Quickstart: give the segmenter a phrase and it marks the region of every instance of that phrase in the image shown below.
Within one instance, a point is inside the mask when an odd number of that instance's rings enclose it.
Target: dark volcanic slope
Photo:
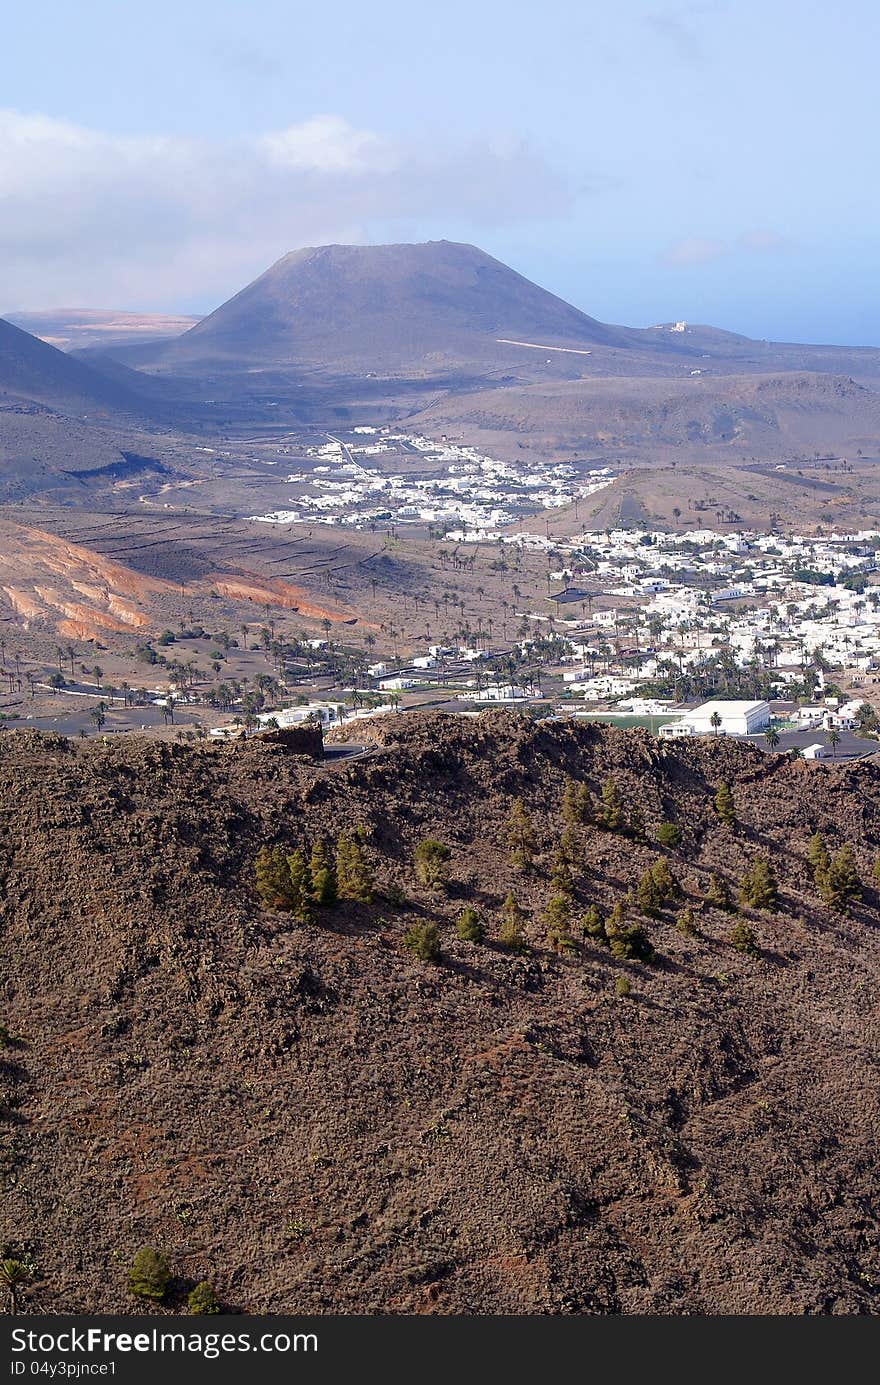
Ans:
[[[475,721],[409,716],[382,722],[383,749],[344,768],[321,770],[265,744],[212,749],[132,741],[70,743],[23,733],[0,740],[0,833],[3,1060],[2,1241],[32,1258],[38,1273],[23,1299],[30,1310],[130,1312],[126,1268],[142,1243],[160,1245],[175,1268],[169,1310],[194,1280],[209,1276],[228,1306],[246,1311],[505,1313],[874,1313],[880,1305],[877,1016],[880,949],[875,891],[845,919],[820,905],[804,860],[809,831],[821,825],[832,846],[851,840],[866,880],[880,840],[880,773],[875,766],[809,767],[722,741],[662,747],[642,733],[526,721],[492,712]],[[564,958],[547,951],[540,919],[566,771],[598,788],[613,772],[628,809],[638,803],[650,838],[658,821],[675,818],[684,835],[670,862],[693,903],[714,868],[734,884],[759,848],[771,850],[783,883],[780,911],[750,918],[762,950],[755,960],[731,948],[731,916],[706,908],[695,937],[681,935],[668,912],[648,925],[660,959],[653,965],[619,960],[589,941]],[[262,840],[305,843],[359,826],[382,891],[401,886],[409,903],[344,904],[308,926],[260,909],[252,888],[251,862]],[[575,878],[579,898],[609,910],[659,849],[589,827],[579,829]],[[456,941],[449,921],[467,900],[497,929],[498,906],[511,887],[529,912],[529,955]],[[508,862],[505,822],[514,794],[530,804],[541,849],[535,873],[519,877]],[[410,852],[429,833],[452,847],[450,895],[430,894],[414,881]],[[444,958],[439,967],[420,963],[402,948],[403,929],[417,917],[440,918]],[[710,804],[721,776],[733,781],[741,829],[721,828]],[[618,998],[614,982],[625,975],[633,992]]]
[[[140,391],[139,377],[132,372],[125,372],[130,381],[111,380],[81,362],[0,318],[0,402],[5,394],[65,410],[70,409],[144,413],[146,406]]]
[[[230,364],[322,366],[334,370],[434,369],[451,361],[485,361],[505,354],[496,339],[506,337],[568,346],[625,345],[625,333],[599,323],[473,246],[443,241],[432,243],[372,246],[329,246],[299,250],[284,256],[263,275],[175,341],[140,359],[159,359],[172,370]]]

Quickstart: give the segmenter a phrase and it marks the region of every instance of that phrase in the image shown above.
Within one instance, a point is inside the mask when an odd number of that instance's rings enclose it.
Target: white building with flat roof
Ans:
[[[659,731],[660,737],[669,738],[682,736],[721,735],[747,736],[762,731],[770,724],[770,707],[767,701],[724,700],[720,699],[707,702],[688,712],[678,721],[662,726]]]

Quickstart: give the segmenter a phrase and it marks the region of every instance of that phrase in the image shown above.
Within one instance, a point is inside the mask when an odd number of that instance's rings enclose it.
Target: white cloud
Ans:
[[[761,254],[768,253],[772,254],[790,248],[791,243],[786,237],[775,231],[768,229],[754,229],[741,234],[737,241],[740,247],[751,252]]]
[[[659,257],[659,262],[667,268],[686,268],[711,264],[737,251],[760,255],[777,253],[790,248],[791,243],[782,234],[767,228],[742,232],[732,241],[703,237],[686,237],[671,244]]]
[[[273,166],[290,170],[317,170],[323,172],[389,172],[399,165],[398,155],[393,146],[370,132],[355,129],[339,116],[315,116],[298,125],[262,136],[257,142],[257,148]]]
[[[562,179],[530,147],[510,141],[475,141],[464,149],[414,146],[392,141],[329,113],[249,139],[211,141],[178,136],[116,135],[40,115],[0,109],[0,310],[45,306],[127,306],[156,309],[182,303],[220,301],[291,248],[334,241],[366,241],[393,225],[428,221],[440,237],[448,225],[500,226],[568,213],[570,194]]]
[[[669,267],[687,267],[708,264],[724,256],[727,252],[728,248],[725,242],[720,240],[700,237],[688,237],[673,243],[660,257],[661,263]]]

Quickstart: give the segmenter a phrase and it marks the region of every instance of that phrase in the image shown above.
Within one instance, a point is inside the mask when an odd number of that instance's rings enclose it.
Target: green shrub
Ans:
[[[676,927],[679,932],[686,936],[692,936],[696,935],[698,931],[692,906],[688,905],[678,915],[676,921]]]
[[[862,896],[862,887],[853,850],[849,843],[845,843],[816,878],[822,899],[831,907],[842,914],[848,914],[851,904],[860,900]]]
[[[730,942],[737,951],[753,957],[759,957],[760,953],[755,932],[742,920],[736,923],[730,934]]]
[[[511,951],[520,953],[526,951],[528,946],[523,930],[525,919],[525,914],[512,894],[508,894],[502,907],[501,915],[500,942]]]
[[[475,943],[481,943],[485,936],[485,929],[477,911],[470,907],[464,907],[456,920],[456,933],[460,940]]]
[[[615,989],[617,996],[623,998],[628,997],[631,993],[631,985],[629,979],[624,976],[618,976],[615,981]]]
[[[420,842],[415,848],[414,857],[416,873],[421,884],[429,888],[441,887],[445,880],[445,866],[451,854],[448,846],[437,840],[428,838]]]
[[[676,824],[667,821],[662,823],[657,827],[655,835],[659,844],[666,848],[673,848],[680,844],[682,835],[680,829]]]
[[[298,848],[288,858],[288,865],[290,892],[290,910],[300,922],[309,922],[312,916],[311,903],[311,895],[312,885],[304,853]]]
[[[592,795],[587,784],[583,783],[578,785],[573,779],[568,778],[562,801],[562,819],[570,827],[587,824],[592,821],[593,815]]]
[[[734,801],[730,787],[726,782],[722,782],[716,794],[715,801],[715,807],[719,818],[724,824],[732,827],[736,825],[736,817]]]
[[[187,1299],[188,1311],[191,1315],[203,1316],[214,1315],[220,1313],[220,1306],[213,1288],[209,1281],[203,1280],[194,1287],[190,1292]]]
[[[680,887],[670,868],[667,860],[663,856],[644,872],[638,883],[636,896],[640,909],[649,916],[655,916],[663,906],[679,896],[681,892]]]
[[[265,844],[259,851],[255,865],[256,887],[261,900],[268,908],[287,911],[292,908],[293,901],[287,853],[282,846],[270,848]]]
[[[712,873],[708,889],[705,897],[706,901],[710,906],[726,912],[731,912],[734,906],[730,889],[725,879],[716,873]]]
[[[574,828],[569,826],[564,828],[559,840],[558,852],[569,867],[577,864],[581,853],[577,833]]]
[[[171,1276],[170,1270],[166,1257],[159,1251],[152,1247],[143,1247],[135,1255],[129,1274],[129,1290],[134,1296],[160,1303],[164,1299]]]
[[[512,861],[518,868],[525,871],[531,868],[533,862],[535,849],[535,835],[531,817],[521,798],[516,798],[512,805],[508,821],[507,835]]]
[[[608,946],[608,938],[604,921],[595,903],[589,907],[583,918],[583,935],[604,946]]]
[[[778,884],[774,868],[767,858],[762,857],[757,859],[742,880],[740,891],[740,899],[742,904],[759,910],[772,911],[776,909],[778,902]]]
[[[636,897],[640,910],[650,917],[654,917],[659,911],[662,906],[662,897],[655,880],[653,870],[648,867],[639,879],[636,891]]]
[[[16,1315],[18,1307],[18,1293],[20,1288],[30,1280],[35,1272],[35,1266],[26,1260],[13,1257],[0,1259],[0,1282],[7,1290],[10,1315]]]
[[[617,785],[613,778],[609,776],[604,783],[601,793],[601,802],[596,812],[596,821],[598,825],[606,830],[613,832],[621,831],[624,824],[622,800]]]
[[[561,846],[555,853],[551,867],[550,882],[555,892],[571,896],[574,892],[574,885],[568,859]]]
[[[638,923],[626,924],[623,907],[618,901],[606,922],[605,929],[612,955],[623,960],[637,960],[652,961],[655,954],[645,931]]]
[[[548,947],[558,953],[571,952],[575,946],[570,930],[571,908],[570,899],[564,895],[557,895],[550,899],[544,914],[544,920]]]
[[[336,876],[338,897],[358,902],[371,903],[373,896],[373,881],[371,872],[360,843],[346,833],[341,833],[337,839],[336,856]]]
[[[418,957],[423,962],[437,963],[441,955],[438,926],[436,922],[427,922],[423,924],[413,924],[404,936],[404,945]]]
[[[813,870],[814,878],[818,884],[821,877],[828,868],[830,861],[830,857],[823,836],[817,832],[810,840],[807,856],[808,862]]]
[[[314,902],[320,907],[332,907],[337,901],[337,881],[330,857],[324,842],[319,839],[313,844],[309,865],[311,896]]]

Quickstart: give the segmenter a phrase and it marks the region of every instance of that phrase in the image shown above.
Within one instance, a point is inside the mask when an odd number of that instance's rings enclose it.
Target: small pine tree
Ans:
[[[559,850],[569,867],[576,865],[580,854],[577,833],[573,827],[567,826],[562,832],[559,843]]]
[[[213,1288],[209,1281],[203,1280],[196,1285],[189,1293],[187,1299],[188,1311],[191,1315],[202,1316],[215,1315],[220,1312],[220,1306]]]
[[[853,850],[849,843],[845,843],[831,860],[819,879],[820,894],[825,903],[840,913],[847,914],[851,905],[861,899],[862,887]]]
[[[636,891],[636,899],[641,910],[650,917],[656,916],[666,903],[680,896],[681,892],[680,887],[671,870],[666,858],[661,858],[640,877]]]
[[[756,957],[760,955],[756,935],[745,921],[739,920],[731,930],[730,939],[731,945],[738,951],[751,956]]]
[[[423,962],[435,963],[439,962],[441,954],[439,936],[439,929],[436,922],[430,921],[423,924],[413,924],[404,936],[404,945],[418,957]]]
[[[678,826],[671,822],[666,821],[661,823],[657,826],[655,834],[657,840],[660,845],[666,848],[674,848],[681,842],[681,832]]]
[[[566,781],[561,808],[562,819],[567,826],[575,828],[587,824],[592,821],[593,814],[592,807],[592,796],[586,783],[576,783],[570,776]]]
[[[501,914],[501,925],[499,937],[502,945],[514,952],[526,952],[528,944],[523,931],[525,920],[525,914],[512,894],[508,894],[502,907]]]
[[[679,932],[686,936],[695,936],[698,932],[693,909],[689,904],[678,915],[676,921],[676,927]]]
[[[331,862],[330,856],[323,841],[319,839],[313,845],[309,866],[310,883],[312,900],[320,907],[331,907],[337,902],[337,887],[336,874]]]
[[[740,899],[742,904],[759,910],[772,911],[776,909],[778,902],[778,884],[774,868],[767,858],[760,857],[756,860],[741,882]]]
[[[451,853],[449,847],[438,840],[427,838],[417,844],[414,853],[414,859],[417,876],[421,884],[429,888],[441,888],[445,882],[445,867]]]
[[[309,922],[312,916],[311,907],[311,881],[307,864],[303,851],[298,849],[287,858],[290,886],[290,908],[295,917],[302,922]]]
[[[579,787],[577,793],[577,809],[579,822],[584,825],[588,825],[594,821],[594,806],[592,794],[587,783],[582,783]]]
[[[281,846],[270,848],[265,845],[259,851],[255,864],[256,886],[260,898],[267,907],[276,910],[290,910],[293,902],[287,854]]]
[[[544,924],[546,929],[547,945],[554,951],[560,953],[572,951],[575,945],[570,931],[571,909],[570,899],[563,895],[555,895],[550,900],[544,912]]]
[[[623,808],[621,796],[613,778],[609,776],[604,783],[601,794],[601,803],[596,814],[596,820],[598,825],[608,831],[615,832],[622,830],[623,824]]]
[[[636,895],[638,905],[642,912],[650,917],[657,916],[662,906],[663,900],[652,869],[648,867],[640,878],[637,886]]]
[[[807,860],[812,869],[817,885],[830,864],[830,856],[823,837],[818,831],[811,839],[808,847]]]
[[[567,856],[560,845],[554,855],[551,867],[550,882],[555,893],[571,896],[574,892],[574,885]]]
[[[734,906],[730,889],[725,879],[716,873],[712,873],[705,898],[707,903],[712,907],[725,912],[731,912]]]
[[[608,946],[609,942],[604,921],[595,903],[589,907],[583,918],[583,932],[585,937],[604,946]]]
[[[563,822],[569,827],[579,826],[580,818],[578,804],[578,787],[573,779],[567,778],[561,806],[561,814]]]
[[[651,868],[651,873],[663,904],[678,898],[681,894],[681,888],[665,857],[661,857]]]
[[[464,907],[456,920],[456,934],[460,940],[475,943],[483,942],[485,935],[485,929],[478,913],[471,907]]]
[[[733,827],[737,824],[734,801],[730,787],[726,782],[722,782],[715,796],[715,808],[720,821],[728,826]]]
[[[137,1297],[159,1302],[164,1299],[171,1276],[170,1270],[166,1257],[160,1252],[152,1247],[143,1247],[135,1254],[129,1274],[129,1288],[131,1293]]]
[[[337,841],[336,856],[336,870],[338,897],[358,902],[371,903],[373,895],[373,884],[372,875],[360,844],[352,839],[347,833],[341,833]]]
[[[612,955],[623,960],[635,959],[649,961],[654,958],[654,951],[644,930],[639,924],[626,924],[622,903],[618,902],[614,907],[606,923],[605,927]]]
[[[513,863],[521,870],[526,871],[532,868],[535,850],[535,837],[532,819],[521,798],[516,798],[513,803],[508,821],[508,842]]]

